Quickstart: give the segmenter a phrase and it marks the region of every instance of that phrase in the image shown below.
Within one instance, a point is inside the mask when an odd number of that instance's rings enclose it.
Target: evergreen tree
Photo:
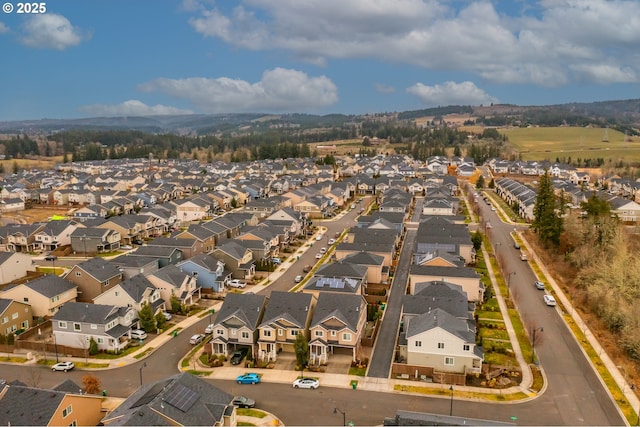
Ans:
[[[303,332],[299,332],[294,342],[294,350],[296,357],[297,364],[301,371],[301,376],[308,364],[309,359],[310,355],[309,348],[309,344],[307,339]]]
[[[548,171],[545,171],[545,174],[541,176],[536,201],[533,212],[534,214],[534,220],[531,227],[533,231],[537,233],[541,241],[546,244],[550,244],[555,247],[558,247],[563,227],[562,217],[556,211],[556,199]]]
[[[20,169],[19,170],[19,166],[16,160],[15,162],[14,160],[13,165],[13,173],[16,174],[18,173]]]
[[[142,329],[146,331],[154,331],[156,328],[156,323],[152,308],[149,304],[145,302],[142,306],[138,314],[140,321]]]
[[[484,188],[485,182],[483,175],[480,175],[476,183],[476,187],[477,189],[481,189]]]

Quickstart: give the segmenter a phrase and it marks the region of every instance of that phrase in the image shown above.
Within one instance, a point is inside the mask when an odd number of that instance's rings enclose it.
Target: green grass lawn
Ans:
[[[556,157],[570,157],[574,160],[578,158],[604,158],[606,163],[609,159],[616,161],[621,159],[630,162],[640,161],[640,139],[634,137],[633,142],[625,141],[625,135],[619,131],[608,129],[608,142],[602,141],[606,131],[602,128],[562,127],[533,127],[526,128],[500,129],[500,132],[509,138],[509,143],[521,153],[523,160],[545,160],[555,161]]]

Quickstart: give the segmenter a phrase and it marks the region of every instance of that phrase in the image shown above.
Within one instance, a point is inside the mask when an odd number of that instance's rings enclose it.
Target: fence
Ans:
[[[453,373],[437,372],[431,367],[393,363],[391,369],[392,378],[405,379],[422,379],[431,378],[432,382],[437,383],[464,386],[466,383],[466,378],[465,374]]]

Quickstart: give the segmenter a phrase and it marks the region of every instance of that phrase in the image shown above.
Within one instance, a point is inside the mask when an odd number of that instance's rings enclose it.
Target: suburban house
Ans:
[[[154,314],[164,311],[165,306],[165,302],[161,297],[160,291],[143,275],[137,275],[127,279],[94,298],[94,304],[111,305],[122,307],[132,307],[137,313],[141,310],[144,304],[148,304],[151,308]]]
[[[212,332],[211,349],[213,354],[221,354],[226,355],[238,349],[239,346],[247,347],[251,349],[250,353],[255,358],[257,351],[258,329],[264,312],[266,300],[266,296],[250,293],[239,294],[237,293],[229,293],[226,297],[217,315]]]
[[[0,334],[6,337],[11,333],[15,333],[18,331],[23,331],[29,328],[32,323],[33,319],[32,309],[30,304],[10,299],[0,298]]]
[[[413,264],[410,268],[408,280],[408,293],[413,295],[417,293],[431,282],[436,281],[445,281],[461,286],[463,290],[468,296],[470,301],[482,301],[484,297],[484,287],[477,272],[473,268],[467,267],[449,267],[422,265],[417,265]]]
[[[275,361],[280,350],[289,353],[294,353],[294,343],[298,334],[302,333],[308,336],[308,330],[316,300],[313,295],[306,293],[294,293],[275,291],[271,293],[263,318],[259,326],[258,351],[258,358],[263,361]]]
[[[217,243],[217,233],[216,233],[210,229],[199,224],[190,224],[186,231],[178,231],[172,234],[172,238],[183,239],[185,238],[197,240],[201,245],[203,252],[206,253],[211,252]]]
[[[0,226],[0,237],[5,243],[5,250],[12,252],[36,252],[39,245],[36,239],[37,233],[45,227],[41,224],[7,224],[9,225]]]
[[[219,293],[224,292],[224,285],[231,277],[231,272],[225,269],[225,263],[210,254],[200,254],[178,263],[177,267],[186,273],[194,277],[199,288],[205,293]]]
[[[35,271],[35,267],[32,262],[32,257],[28,254],[13,252],[0,252],[0,284],[10,283],[15,280],[26,276],[28,271]]]
[[[52,319],[52,325],[55,342],[59,345],[88,350],[89,343],[92,338],[98,344],[98,350],[118,352],[124,350],[129,343],[131,326],[138,317],[135,309],[128,307],[120,307],[113,305],[104,305],[75,302],[64,304]]]
[[[163,246],[151,246],[145,245],[137,248],[128,254],[128,256],[132,256],[157,259],[160,268],[170,265],[174,265],[185,259],[182,252],[183,251],[175,247]]]
[[[53,389],[42,389],[19,384],[6,384],[0,391],[0,424],[4,425],[25,426],[92,426],[99,425],[101,419],[104,415],[102,404],[103,397],[82,392],[82,388],[76,385],[73,392]]]
[[[206,381],[189,373],[184,372],[164,379],[143,385],[134,392],[117,407],[102,419],[101,424],[107,426],[114,425],[181,426],[237,426],[236,407],[232,404],[233,396],[225,392]]]
[[[34,318],[43,318],[47,319],[56,314],[61,307],[66,304],[71,302],[75,302],[77,297],[77,286],[69,281],[54,275],[46,275],[37,279],[21,284],[8,287],[0,292],[0,297],[26,303],[31,306],[32,313]]]
[[[309,325],[310,335],[309,347],[311,364],[326,364],[330,354],[349,354],[354,362],[360,358],[361,340],[361,335],[364,330],[367,318],[367,303],[361,295],[348,295],[324,292],[319,294],[310,326]]]
[[[367,282],[366,278],[368,271],[367,267],[362,265],[339,262],[335,262],[322,265],[307,282],[302,291],[306,293],[310,293],[317,297],[322,293],[330,292],[335,293],[361,295],[365,293]]]
[[[57,220],[45,223],[43,228],[36,233],[36,240],[39,244],[39,250],[46,251],[52,251],[62,246],[71,245],[71,234],[79,227],[83,227],[82,225],[72,220]]]
[[[194,221],[199,221],[210,215],[210,203],[199,197],[194,198],[173,200],[171,203],[175,206],[176,215],[177,219],[183,223]]]
[[[25,210],[25,201],[20,198],[9,198],[0,200],[0,213],[5,213],[21,211]]]
[[[483,357],[482,349],[476,346],[476,330],[472,320],[457,318],[439,307],[423,314],[409,318],[408,324],[404,325],[406,339],[399,341],[399,353],[406,361],[407,365],[412,365],[432,367],[435,371],[465,374],[481,372]]]
[[[474,261],[475,253],[471,240],[471,236],[466,224],[458,224],[449,220],[443,216],[430,216],[422,219],[418,227],[416,238],[414,254],[423,254],[432,252],[439,249],[463,257],[468,264]]]
[[[159,268],[159,264],[158,259],[152,257],[136,256],[131,256],[127,254],[127,255],[116,257],[109,261],[118,267],[122,271],[124,280],[128,279],[139,274],[148,274],[157,271]]]
[[[377,284],[388,283],[389,279],[389,267],[384,265],[384,257],[364,251],[357,252],[347,255],[341,258],[340,262],[347,264],[354,264],[364,266],[367,268],[366,281],[368,283],[375,283]]]
[[[195,275],[186,272],[174,265],[169,265],[149,274],[145,278],[159,290],[161,298],[165,303],[167,309],[171,309],[171,303],[172,297],[177,298],[180,303],[189,306],[201,298],[200,288],[197,283]]]
[[[187,259],[203,252],[203,245],[201,241],[191,238],[183,238],[177,239],[169,237],[158,237],[146,243],[146,246],[153,247],[176,248],[181,251],[184,259]]]
[[[223,262],[225,266],[231,273],[234,278],[241,279],[252,279],[255,273],[255,264],[253,260],[253,256],[251,250],[234,240],[228,240],[213,250],[213,254],[215,257]]]
[[[121,236],[119,232],[111,229],[95,227],[85,227],[81,228],[77,228],[70,234],[70,240],[71,246],[74,252],[86,256],[93,254],[113,251],[120,248]]]
[[[118,266],[107,261],[102,258],[91,258],[72,267],[63,277],[70,282],[77,286],[78,292],[78,302],[93,302],[94,298],[121,283],[123,279],[123,275]]]

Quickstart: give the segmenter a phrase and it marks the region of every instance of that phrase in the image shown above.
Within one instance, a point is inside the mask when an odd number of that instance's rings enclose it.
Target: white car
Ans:
[[[69,361],[67,362],[61,362],[57,363],[52,366],[52,371],[62,371],[66,372],[71,370],[74,369],[74,363]]]
[[[131,337],[132,339],[143,340],[146,338],[147,338],[147,334],[144,330],[138,329],[135,329],[131,330]]]
[[[546,294],[543,297],[543,299],[546,305],[549,306],[556,306],[556,302],[555,298],[552,295]]]
[[[134,248],[130,245],[123,245],[119,247],[121,248],[119,249],[126,250],[130,250]]]
[[[329,239],[328,244],[331,245],[335,244],[336,242],[336,240],[332,238],[333,239]]]
[[[237,279],[232,279],[228,284],[228,286],[232,288],[236,288],[241,289],[246,287],[246,283],[242,281]]]
[[[303,277],[302,275],[297,275],[294,280],[296,284],[297,283],[300,283],[302,281]]]
[[[205,334],[212,334],[214,329],[214,324],[209,324],[205,329]]]
[[[317,259],[321,259],[323,256],[323,254],[321,253],[317,253],[315,257]]]
[[[316,236],[316,240],[318,241],[322,240],[323,236],[324,235],[320,234]]]
[[[164,312],[163,310],[162,314],[167,321],[172,319],[172,314],[167,312]]]
[[[322,254],[325,254],[327,252],[327,248],[326,247],[322,247],[320,250],[321,255]]]
[[[204,340],[205,336],[206,335],[200,334],[195,334],[190,338],[189,343],[193,345],[196,345],[200,343]]]
[[[295,388],[299,388],[316,389],[318,388],[320,384],[318,379],[312,378],[297,378],[293,383],[293,387]]]

